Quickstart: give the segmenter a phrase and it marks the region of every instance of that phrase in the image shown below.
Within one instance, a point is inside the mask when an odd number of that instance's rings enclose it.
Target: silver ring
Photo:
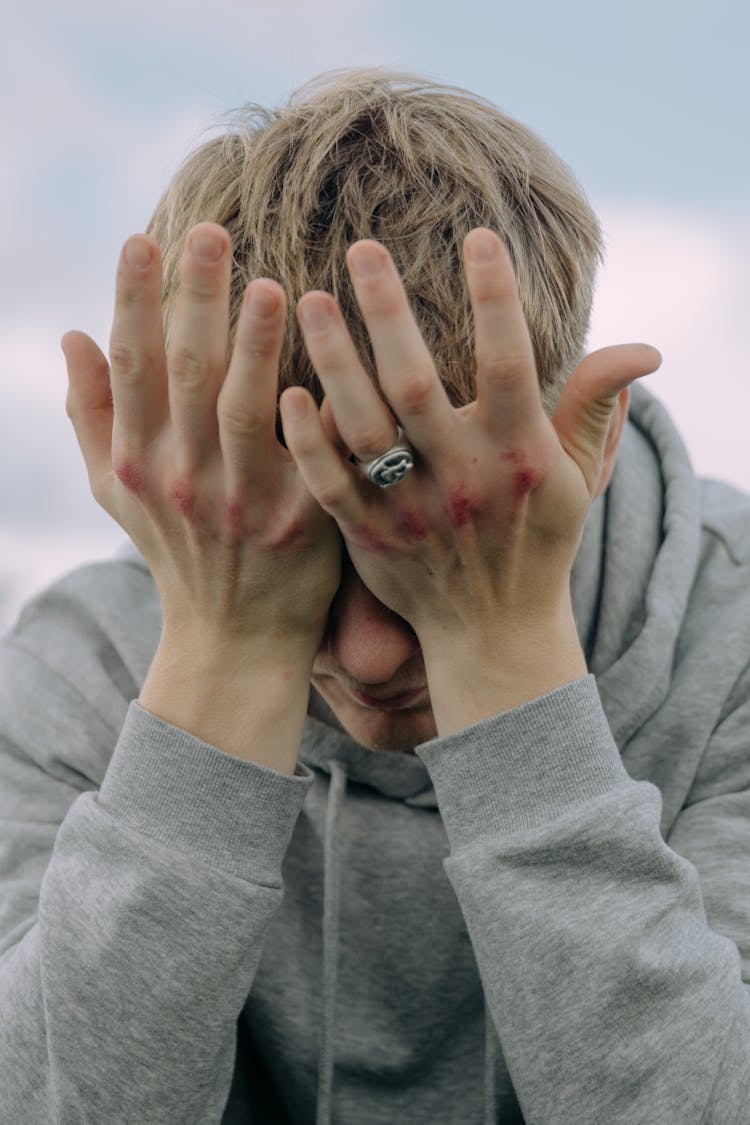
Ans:
[[[386,452],[366,462],[357,460],[361,470],[371,482],[382,488],[389,487],[398,482],[414,467],[414,452],[413,448],[403,434],[402,428],[397,425],[397,433],[395,442]]]

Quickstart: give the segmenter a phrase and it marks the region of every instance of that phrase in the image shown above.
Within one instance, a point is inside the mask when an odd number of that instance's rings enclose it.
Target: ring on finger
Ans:
[[[390,448],[378,456],[366,462],[358,459],[357,463],[365,476],[373,483],[382,488],[389,487],[399,482],[414,466],[414,451],[400,426],[397,426],[397,433],[395,441]]]

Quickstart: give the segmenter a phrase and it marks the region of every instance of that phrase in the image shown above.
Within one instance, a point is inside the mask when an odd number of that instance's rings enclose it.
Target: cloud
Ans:
[[[744,303],[750,284],[750,213],[720,214],[643,206],[635,208],[606,203],[597,207],[607,234],[608,254],[596,296],[589,347],[639,339],[657,346],[664,356],[661,370],[647,379],[647,385],[668,407],[685,440],[698,474],[726,479],[750,491],[750,462],[747,456],[746,419],[750,414],[750,379],[746,343]]]

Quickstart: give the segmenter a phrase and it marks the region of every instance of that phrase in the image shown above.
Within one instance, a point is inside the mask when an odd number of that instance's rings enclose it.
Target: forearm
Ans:
[[[290,775],[294,774],[308,700],[310,672],[315,646],[301,642],[210,640],[205,637],[191,639],[166,633],[162,638],[140,694],[139,703],[146,710],[224,752]]]
[[[289,777],[255,768],[203,745],[132,705],[99,792],[79,795],[56,832],[51,830],[48,861],[2,871],[2,941],[26,931],[0,960],[0,1120],[22,1125],[79,1120],[83,1104],[93,1121],[182,1123],[219,1120],[231,1085],[237,1018],[251,988],[271,920],[282,899],[282,863],[311,778]],[[17,808],[21,796],[56,818],[61,786],[30,762],[22,775],[17,758],[6,754],[2,806]],[[39,848],[40,826],[28,821],[7,856],[27,856]]]
[[[666,846],[659,832],[660,800],[656,787],[632,780],[624,770],[591,676],[511,713],[496,716],[469,731],[432,742],[418,751],[432,779],[452,852],[444,867],[459,900],[516,1091],[531,1121],[563,1123],[603,1122],[728,1123],[742,1120],[747,1098],[750,1009],[734,944],[707,927],[697,870]]]

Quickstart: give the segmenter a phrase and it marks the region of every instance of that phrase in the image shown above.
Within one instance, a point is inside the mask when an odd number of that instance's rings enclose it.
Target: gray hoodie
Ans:
[[[367,750],[353,743],[314,693],[294,776],[227,755],[145,712],[134,702],[159,638],[160,608],[153,581],[135,552],[79,569],[31,602],[3,645],[0,681],[0,1122],[4,1125],[394,1125],[482,1125],[749,1125],[750,1109],[750,498],[721,483],[696,481],[683,445],[662,405],[637,385],[611,485],[591,510],[573,577],[574,609],[591,675],[456,734],[421,745],[415,755]]]

